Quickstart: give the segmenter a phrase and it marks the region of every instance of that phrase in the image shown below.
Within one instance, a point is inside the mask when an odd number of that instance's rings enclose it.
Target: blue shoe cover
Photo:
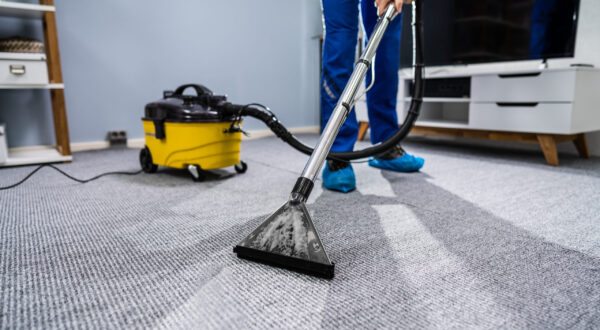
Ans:
[[[424,163],[424,158],[416,157],[405,152],[401,157],[387,160],[375,158],[370,159],[368,163],[370,166],[385,170],[400,172],[415,172],[419,170],[423,167]]]
[[[331,171],[328,164],[326,163],[322,174],[324,186],[328,189],[345,193],[352,191],[356,189],[356,181],[354,172],[351,165],[347,166],[346,168],[335,171]]]

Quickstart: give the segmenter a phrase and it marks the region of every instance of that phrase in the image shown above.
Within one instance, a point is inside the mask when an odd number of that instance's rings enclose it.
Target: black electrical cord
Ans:
[[[105,176],[110,175],[135,175],[139,174],[143,171],[141,170],[133,172],[125,172],[119,171],[107,172],[100,174],[88,179],[82,179],[76,178],[65,172],[59,168],[51,164],[44,164],[39,166],[32,171],[21,180],[14,184],[4,187],[0,187],[0,190],[6,190],[14,188],[20,185],[26,181],[42,168],[47,167],[52,168],[68,178],[72,180],[83,184],[88,182],[93,181]]]
[[[414,70],[414,78],[413,95],[408,113],[403,123],[395,134],[387,140],[371,147],[356,151],[348,152],[330,152],[327,158],[331,160],[348,161],[380,155],[391,149],[399,143],[408,135],[420,113],[424,90],[423,74],[424,68],[423,35],[423,23],[422,18],[423,0],[416,0],[415,5],[413,25],[413,42],[415,47]],[[222,102],[214,105],[219,108],[227,115],[250,116],[262,121],[281,139],[299,151],[308,155],[313,154],[313,149],[300,141],[280,123],[276,116],[267,108],[261,105],[255,104],[266,110],[251,107],[250,105],[237,105],[226,102]]]

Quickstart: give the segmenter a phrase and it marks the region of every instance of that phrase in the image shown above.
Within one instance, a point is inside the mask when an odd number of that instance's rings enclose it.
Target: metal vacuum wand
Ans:
[[[302,174],[298,179],[291,193],[288,201],[237,245],[234,250],[238,257],[294,270],[326,278],[332,278],[334,274],[334,265],[330,260],[322,243],[305,204],[313,188],[315,179],[322,166],[339,131],[350,111],[359,87],[372,63],[377,48],[395,13],[394,5],[389,5],[384,14],[380,19],[337,104]]]
[[[334,141],[340,129],[350,112],[360,85],[364,80],[365,76],[369,69],[375,56],[376,51],[385,32],[396,12],[394,5],[390,4],[380,19],[361,57],[358,61],[352,74],[338,101],[338,102],[318,142],[297,183],[295,188],[290,197],[293,200],[306,201],[310,192],[300,188],[308,184],[308,180],[313,183],[324,163]]]

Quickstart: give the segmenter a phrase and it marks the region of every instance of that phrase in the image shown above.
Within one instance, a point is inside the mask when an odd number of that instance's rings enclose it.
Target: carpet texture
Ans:
[[[358,190],[348,194],[324,191],[319,181],[307,205],[330,257],[336,264],[336,276],[331,282],[238,259],[231,249],[285,201],[307,158],[273,138],[244,141],[242,157],[249,165],[248,173],[236,176],[230,167],[206,182],[194,183],[186,172],[162,168],[155,174],[105,177],[87,184],[77,184],[46,167],[21,186],[0,194],[0,329],[9,328],[330,328],[408,328],[413,329],[482,328],[583,329],[600,327],[600,159],[581,160],[570,154],[561,155],[561,168],[546,167],[541,152],[412,138],[404,147],[427,160],[421,173],[403,174],[372,169],[365,164],[355,164]],[[107,171],[139,169],[137,149],[117,149],[74,154],[75,162],[58,167],[82,179]],[[32,167],[0,169],[0,187],[13,183],[31,171]],[[317,136],[302,136],[303,140],[314,145]]]

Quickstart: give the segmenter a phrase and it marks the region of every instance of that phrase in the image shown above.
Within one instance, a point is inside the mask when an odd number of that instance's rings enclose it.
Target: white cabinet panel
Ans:
[[[478,129],[519,132],[542,133],[571,134],[572,104],[566,103],[543,103],[527,105],[511,104],[500,105],[496,103],[472,103],[471,108],[469,122],[469,127],[473,129]]]
[[[558,70],[554,71],[534,72],[518,74],[496,74],[473,76],[472,80],[471,97],[472,101],[479,102],[573,102],[575,95],[575,84],[576,70]]]

